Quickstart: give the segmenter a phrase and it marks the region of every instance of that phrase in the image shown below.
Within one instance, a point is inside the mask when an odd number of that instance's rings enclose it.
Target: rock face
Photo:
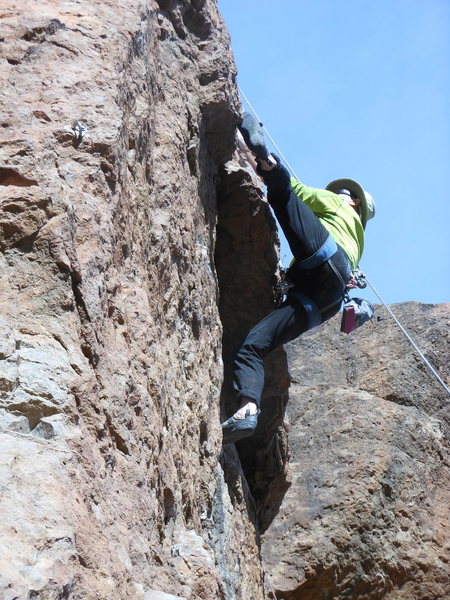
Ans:
[[[278,598],[442,598],[446,569],[443,536],[445,467],[441,409],[444,396],[383,322],[349,339],[336,336],[332,323],[289,347],[293,383],[290,388],[285,351],[280,349],[269,358],[261,424],[252,438],[222,450],[220,419],[234,409],[229,372],[231,356],[248,328],[273,307],[277,265],[275,225],[259,184],[235,150],[235,129],[240,111],[228,35],[212,0],[16,1],[1,9],[0,235],[0,597],[5,600],[212,600],[266,600],[275,586]],[[406,306],[403,314],[409,325],[428,328],[421,336],[429,358],[445,372],[445,324],[449,307]],[[289,393],[288,434],[282,424]]]
[[[258,543],[246,505],[250,493],[243,480],[236,483],[240,498],[231,501],[220,462],[221,442],[219,403],[223,378],[222,335],[215,264],[218,184],[227,192],[225,163],[232,158],[239,107],[228,35],[213,2],[175,0],[110,2],[22,1],[2,7],[0,214],[1,339],[0,343],[1,439],[0,598],[53,598],[114,599],[175,597],[186,598],[263,598],[263,588]],[[254,220],[256,230],[263,228],[268,252],[275,262],[272,219],[265,208]],[[235,169],[250,178],[236,162]]]
[[[379,599],[445,599],[449,595],[448,538],[448,482],[449,478],[448,447],[448,395],[428,371],[390,318],[379,308],[382,322],[373,321],[349,336],[339,333],[338,318],[287,346],[292,382],[287,412],[289,456],[286,472],[289,486],[279,512],[263,536],[263,561],[280,599],[291,600],[362,598]],[[392,308],[444,379],[448,381],[450,305],[429,306],[407,303]]]

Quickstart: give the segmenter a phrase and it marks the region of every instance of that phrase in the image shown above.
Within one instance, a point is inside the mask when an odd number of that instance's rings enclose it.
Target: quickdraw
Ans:
[[[353,289],[357,287],[363,289],[367,287],[367,281],[366,277],[362,271],[358,268],[352,270],[352,276],[348,283],[347,282],[346,290]]]

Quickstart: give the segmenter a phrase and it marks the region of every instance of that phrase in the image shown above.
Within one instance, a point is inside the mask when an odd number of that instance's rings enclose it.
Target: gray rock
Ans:
[[[445,391],[418,361],[412,348],[406,343],[393,322],[373,322],[347,337],[339,332],[337,319],[287,346],[292,382],[287,413],[290,458],[286,466],[287,490],[279,511],[264,534],[262,548],[263,562],[278,596],[287,599],[326,597],[340,599],[351,597],[380,599],[445,598],[448,569],[445,546],[447,481],[449,477],[448,448],[445,432],[448,428],[443,410],[447,402]],[[449,316],[449,305],[427,306],[409,303],[392,307],[403,323],[415,335],[417,343],[434,359],[435,367],[448,376],[448,364],[443,360],[448,350],[448,339],[435,333]]]

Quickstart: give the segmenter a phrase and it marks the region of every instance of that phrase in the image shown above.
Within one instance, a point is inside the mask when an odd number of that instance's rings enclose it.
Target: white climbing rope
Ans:
[[[429,369],[448,394],[450,395],[450,390],[435,368],[431,364],[406,330],[398,319],[384,301],[378,292],[370,281],[366,275],[366,280],[373,291],[402,332],[411,344],[424,363]]]
[[[441,377],[437,371],[431,364],[406,330],[381,297],[366,275],[366,280],[373,291],[399,328],[413,347],[421,359],[450,397],[450,389]],[[261,122],[259,117],[242,89],[238,86],[239,92],[255,117],[261,125],[265,133],[295,179],[299,179],[296,175],[293,169],[270,134]]]

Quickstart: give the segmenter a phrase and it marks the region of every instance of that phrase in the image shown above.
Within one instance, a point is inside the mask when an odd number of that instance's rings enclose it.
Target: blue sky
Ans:
[[[385,302],[393,303],[411,300],[429,303],[450,302],[450,0],[444,0],[286,0],[218,0],[219,7],[229,30],[238,71],[238,83],[267,129],[298,176],[307,186],[324,187],[335,178],[350,177],[359,181],[376,199],[377,215],[366,228],[366,249],[360,265]],[[290,259],[288,248],[282,244],[282,261],[285,265]],[[366,290],[360,295],[378,302],[370,290]]]

